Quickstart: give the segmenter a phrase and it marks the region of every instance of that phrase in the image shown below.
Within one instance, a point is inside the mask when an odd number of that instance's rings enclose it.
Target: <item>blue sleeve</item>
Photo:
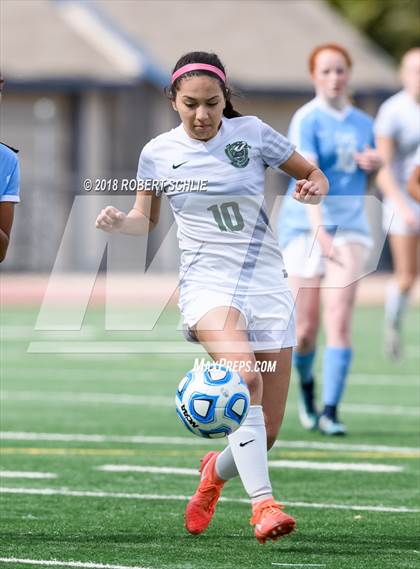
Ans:
[[[372,119],[370,127],[370,140],[369,144],[371,147],[376,149],[376,141],[374,125],[374,121]]]
[[[14,166],[9,174],[7,175],[6,180],[7,180],[6,185],[1,192],[0,197],[0,202],[20,202],[20,196],[19,198],[20,188],[20,174],[19,163],[17,157],[15,161]]]
[[[318,150],[316,138],[316,127],[313,115],[302,116],[298,111],[292,119],[289,130],[289,138],[296,146],[298,152],[304,155],[310,155],[316,158],[318,157]]]

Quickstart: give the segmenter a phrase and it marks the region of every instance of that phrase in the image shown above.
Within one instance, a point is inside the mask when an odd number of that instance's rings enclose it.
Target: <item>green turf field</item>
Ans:
[[[296,388],[293,384],[279,443],[269,454],[270,461],[296,461],[270,470],[276,496],[287,504],[287,511],[297,518],[298,531],[282,540],[262,546],[256,542],[249,524],[250,508],[239,479],[227,483],[213,523],[203,536],[189,536],[182,526],[186,497],[192,494],[199,478],[190,470],[198,468],[200,457],[213,446],[220,449],[223,443],[200,440],[189,434],[175,416],[173,399],[176,383],[192,365],[193,354],[136,354],[132,348],[141,335],[135,332],[103,332],[103,312],[96,308],[88,312],[82,332],[33,332],[37,310],[4,308],[2,317],[1,498],[0,566],[5,567],[37,567],[40,561],[80,562],[86,568],[87,563],[161,569],[257,569],[281,567],[324,567],[328,569],[402,569],[420,567],[419,442],[419,311],[412,308],[405,327],[406,351],[403,363],[393,365],[382,356],[382,311],[378,308],[358,308],[354,323],[356,354],[342,415],[351,433],[346,439],[326,439],[319,434],[305,432],[299,427],[296,410]],[[153,344],[180,339],[180,334],[172,331],[179,318],[176,309],[168,310],[151,337]],[[395,467],[393,472],[353,471],[349,465]],[[75,350],[76,343],[88,345],[87,353],[42,353],[43,349],[67,351]],[[340,470],[315,470],[303,467],[303,461],[331,467],[342,465]],[[151,467],[188,469],[169,474]],[[22,473],[44,474],[45,478],[24,478]],[[111,353],[129,344],[131,353]],[[37,565],[14,562],[10,559],[37,561]],[[94,353],[95,345],[102,346],[106,353]],[[129,471],[132,466],[143,467],[143,471]]]

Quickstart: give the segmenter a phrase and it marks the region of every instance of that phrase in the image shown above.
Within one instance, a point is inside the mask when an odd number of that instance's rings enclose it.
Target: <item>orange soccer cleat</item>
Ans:
[[[206,454],[201,462],[200,475],[200,481],[197,489],[195,493],[190,499],[185,512],[185,528],[192,534],[199,534],[205,531],[210,523],[215,511],[215,508],[225,482],[217,476],[215,468],[216,460],[219,453],[213,451]]]
[[[271,498],[253,504],[253,513],[250,524],[255,526],[254,533],[259,543],[264,544],[267,539],[275,541],[285,535],[290,533],[295,529],[296,523],[294,519],[282,511],[283,506]]]

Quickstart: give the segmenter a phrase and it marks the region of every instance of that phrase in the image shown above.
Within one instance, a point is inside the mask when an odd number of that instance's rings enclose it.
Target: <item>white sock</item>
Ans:
[[[253,502],[272,497],[272,487],[269,479],[267,453],[267,444],[266,431],[263,413],[261,405],[252,405],[242,426],[235,432],[228,437],[229,441],[229,446],[242,482],[246,491]]]
[[[215,464],[216,472],[217,476],[221,479],[226,481],[231,479],[235,477],[239,474],[236,466],[230,446],[228,445],[218,456],[216,460],[216,466]]]
[[[401,326],[401,322],[406,308],[408,297],[408,292],[401,291],[397,283],[394,281],[387,286],[385,309],[385,316],[387,324],[398,331]]]

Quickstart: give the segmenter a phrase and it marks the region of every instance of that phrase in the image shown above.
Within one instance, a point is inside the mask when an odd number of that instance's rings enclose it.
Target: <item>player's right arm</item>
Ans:
[[[416,165],[408,181],[407,187],[409,193],[413,199],[420,203],[420,165]]]
[[[395,145],[394,140],[390,137],[378,136],[377,141],[377,145],[378,151],[383,161],[383,166],[379,171],[377,177],[377,183],[382,193],[394,202],[400,210],[406,221],[410,225],[415,225],[417,222],[416,217],[407,204],[400,189],[393,173],[392,166],[395,150]]]
[[[289,131],[289,137],[293,143],[297,146],[299,152],[315,170],[321,172],[319,168],[319,159],[316,133],[319,128],[311,115],[304,116],[302,111],[298,111],[292,119]],[[328,258],[336,258],[336,252],[333,248],[333,238],[326,230],[323,224],[323,217],[321,199],[306,210],[313,232],[317,239],[321,248],[323,255]],[[325,196],[330,188],[328,184],[326,188],[322,193],[321,197]],[[301,181],[298,180],[296,184],[297,188],[301,185]],[[292,195],[297,200],[296,192]]]
[[[112,206],[108,206],[103,209],[98,216],[96,222],[96,228],[101,229],[106,232],[111,233],[120,233],[132,235],[146,235],[156,226],[159,220],[161,198],[157,197],[155,192],[149,191],[138,191],[135,203],[128,215]]]
[[[0,263],[4,260],[8,249],[14,214],[14,205],[20,201],[19,193],[20,191],[20,177],[19,162],[14,151],[11,150],[1,143],[1,156],[2,174],[1,179],[6,178],[7,181],[5,187],[0,187]]]
[[[395,108],[395,99],[391,98],[380,107],[375,123],[376,145],[379,154],[383,164],[377,175],[376,181],[378,186],[382,193],[396,205],[401,212],[407,224],[412,225],[416,225],[417,221],[414,214],[409,207],[404,198],[403,192],[399,185],[393,170],[393,165],[396,149],[396,141],[399,135],[399,128],[398,113]]]
[[[112,206],[108,206],[101,211],[96,221],[96,227],[110,233],[117,232],[132,235],[145,235],[154,229],[158,222],[160,213],[160,203],[161,199],[154,190],[142,190],[137,191],[135,203],[130,212],[126,214]],[[152,180],[156,180],[158,177],[155,170],[153,146],[153,140],[143,148],[139,158],[137,177],[137,181]]]
[[[9,243],[10,234],[12,226],[14,213],[14,203],[10,202],[0,202],[0,263],[5,259]]]

